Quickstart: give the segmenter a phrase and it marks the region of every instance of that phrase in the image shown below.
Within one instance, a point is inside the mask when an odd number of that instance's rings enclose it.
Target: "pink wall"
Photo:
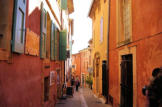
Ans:
[[[28,107],[31,106],[39,106],[41,105],[41,101],[40,99],[42,95],[41,80],[41,74],[40,76],[41,70],[41,62],[39,58],[40,57],[36,57],[21,55],[22,56],[14,54],[13,55],[13,62],[12,64],[8,64],[5,62],[0,61],[0,91],[0,104],[2,107],[5,106],[9,107],[18,106]]]
[[[39,57],[41,56],[33,56],[21,54],[11,53],[11,57],[9,61],[0,61],[0,107],[16,107],[41,107],[42,105],[46,106],[53,105],[56,103],[57,90],[56,82],[51,86],[50,87],[49,101],[45,103],[44,103],[43,99],[44,93],[43,87],[44,89],[44,77],[49,76],[50,72],[51,71],[55,70],[58,68],[60,68],[59,64],[57,64],[54,62],[49,61],[50,68],[45,68],[43,63],[44,61]],[[27,0],[26,22],[26,28],[28,28],[38,35],[40,35],[40,16],[41,12],[37,7],[28,17],[28,8],[29,0]],[[9,32],[13,31],[10,29],[8,29],[8,33]]]

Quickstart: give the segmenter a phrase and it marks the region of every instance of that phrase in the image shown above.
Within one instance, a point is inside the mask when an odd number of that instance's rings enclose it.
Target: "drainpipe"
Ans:
[[[80,82],[82,86],[82,63],[81,59],[82,55],[81,57],[81,52],[79,52],[80,54]]]
[[[110,8],[111,4],[110,6],[111,1],[109,0],[108,1],[108,21],[107,34],[107,68],[106,66],[107,70],[107,96],[106,101],[107,99],[106,103],[109,103],[109,39],[110,25]]]

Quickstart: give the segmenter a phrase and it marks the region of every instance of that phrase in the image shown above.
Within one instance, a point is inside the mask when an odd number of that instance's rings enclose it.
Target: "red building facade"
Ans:
[[[80,81],[81,79],[81,65],[80,67],[81,63],[81,57],[80,53],[76,53],[78,54],[73,54],[72,57],[72,74],[74,77],[78,77]]]
[[[89,75],[88,71],[89,67],[90,59],[90,52],[89,48],[86,48],[80,51],[81,57],[81,85],[85,87],[86,85],[86,81]]]
[[[54,106],[56,102],[57,98],[61,96],[59,91],[62,86],[64,82],[64,59],[59,58],[59,52],[61,52],[61,57],[65,54],[66,50],[62,52],[63,48],[60,48],[60,44],[59,40],[66,35],[61,34],[60,31],[62,29],[58,20],[56,16],[54,16],[54,12],[51,7],[51,3],[48,0],[44,1],[38,0],[33,2],[32,0],[0,0],[0,12],[2,13],[0,19],[0,107],[11,107],[15,106],[28,107],[30,106],[35,107],[42,107],[40,106],[48,107]],[[55,42],[51,40],[54,35]],[[52,23],[56,25],[52,29]],[[46,4],[47,8],[44,7]],[[53,22],[55,19],[55,23]],[[51,14],[52,16],[48,15]]]
[[[89,75],[88,69],[90,68],[90,60],[91,62],[90,55],[90,51],[89,49],[91,48],[88,48],[84,49],[80,51],[78,52],[80,53],[74,54],[72,56],[72,69],[73,75],[74,77],[78,77],[81,83],[81,86],[84,86],[82,87],[86,86],[86,80]]]

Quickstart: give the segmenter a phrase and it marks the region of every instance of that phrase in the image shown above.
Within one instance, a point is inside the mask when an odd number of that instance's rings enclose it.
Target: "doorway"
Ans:
[[[133,64],[132,59],[133,61],[132,54],[128,54],[130,55],[124,55],[120,58],[122,58],[121,65],[121,82],[120,86],[121,88],[120,95],[121,93],[120,102],[120,107],[133,107]]]
[[[107,63],[104,59],[102,62],[102,94],[105,98],[107,96],[108,92],[108,82],[107,69],[106,71],[107,64],[106,66]]]
[[[50,86],[49,88],[50,83],[49,85],[50,80],[49,76],[47,77],[45,77],[44,80],[44,102],[48,101],[49,99],[49,93],[50,95],[49,90]]]
[[[99,66],[100,58],[96,58],[96,92],[99,93],[99,85],[100,87],[99,81],[100,83],[99,78]]]

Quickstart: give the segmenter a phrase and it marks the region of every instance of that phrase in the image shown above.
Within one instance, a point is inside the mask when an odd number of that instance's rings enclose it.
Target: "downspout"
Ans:
[[[111,1],[109,0],[108,1],[108,21],[107,34],[107,68],[106,66],[107,70],[106,68],[107,72],[107,96],[106,101],[107,99],[106,103],[109,103],[109,40],[110,26],[110,8],[111,4],[110,6]]]
[[[80,54],[80,82],[82,86],[82,65],[81,62],[82,64],[81,57],[81,51]]]

